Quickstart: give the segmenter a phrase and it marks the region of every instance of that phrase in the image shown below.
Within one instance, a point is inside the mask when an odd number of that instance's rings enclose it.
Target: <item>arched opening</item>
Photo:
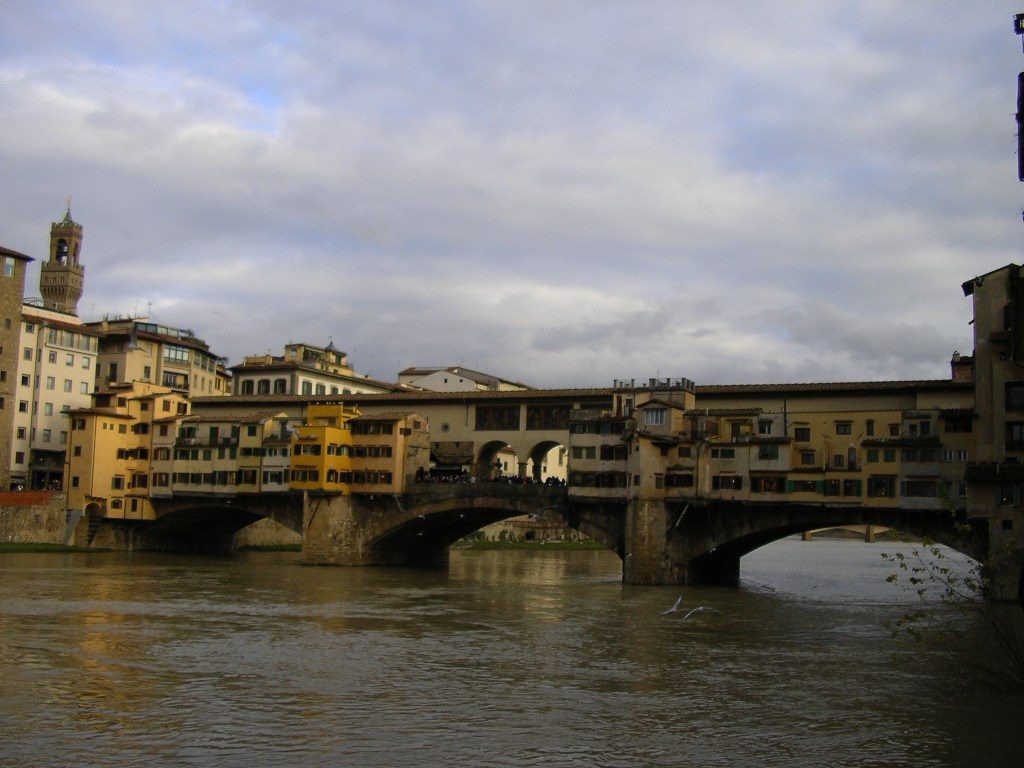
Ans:
[[[68,243],[64,238],[60,238],[57,242],[56,255],[56,261],[62,265],[67,265],[68,259]]]
[[[568,454],[565,446],[555,441],[541,441],[530,450],[527,465],[527,477],[531,478],[534,482],[561,485],[565,485],[567,477]]]
[[[806,554],[809,550],[799,550],[800,545],[813,546],[797,536],[812,530],[828,529],[833,530],[872,526],[877,528],[888,527],[893,533],[892,537],[882,541],[865,542],[863,534],[855,540],[819,537],[813,541],[850,545],[846,551],[853,551],[858,540],[866,545],[857,551],[863,554],[864,562],[877,563],[887,548],[893,552],[908,546],[924,552],[929,549],[920,543],[925,540],[943,545],[950,550],[950,562],[962,563],[967,559],[977,561],[985,550],[985,531],[980,524],[966,535],[955,527],[951,518],[931,515],[901,515],[899,509],[895,508],[890,513],[877,516],[856,514],[859,510],[848,510],[846,519],[842,514],[816,519],[780,520],[759,529],[749,521],[736,520],[719,529],[704,540],[710,545],[706,551],[692,557],[686,567],[692,583],[735,584],[741,580],[741,558],[758,550],[785,541],[786,548],[780,544],[773,549]],[[786,568],[786,556],[776,554],[776,566],[782,573]],[[823,572],[829,572],[835,565],[826,558],[818,565]]]
[[[621,558],[621,535],[615,532],[607,536],[593,536],[594,527],[587,528],[586,521],[563,514],[566,510],[554,497],[555,490],[532,487],[517,487],[513,485],[507,490],[515,494],[515,498],[501,499],[492,489],[477,489],[470,497],[424,505],[404,512],[401,519],[382,526],[383,530],[370,541],[370,562],[379,565],[443,566],[448,562],[450,546],[491,526],[490,541],[504,542],[512,540],[533,541],[595,541]],[[529,521],[532,525],[522,525],[516,521]]]
[[[525,471],[525,463],[521,469],[519,458],[513,448],[503,441],[497,440],[486,443],[481,447],[474,465],[473,475],[484,481],[500,481],[518,477]]]

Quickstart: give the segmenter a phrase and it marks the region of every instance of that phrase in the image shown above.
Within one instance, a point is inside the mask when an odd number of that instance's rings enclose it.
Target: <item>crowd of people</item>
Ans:
[[[459,484],[466,483],[491,483],[513,485],[533,485],[566,486],[565,480],[550,476],[544,480],[538,480],[532,477],[525,477],[506,475],[499,473],[487,478],[481,478],[471,474],[466,469],[459,472],[431,470],[420,468],[415,475],[415,483],[422,483]]]

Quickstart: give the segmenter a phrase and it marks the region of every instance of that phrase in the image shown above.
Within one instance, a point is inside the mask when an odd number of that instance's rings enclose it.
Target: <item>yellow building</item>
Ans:
[[[359,415],[359,411],[339,403],[327,405],[312,404],[308,407],[305,423],[295,429],[291,444],[290,486],[298,490],[316,490],[339,493],[351,493],[353,461],[352,435],[348,423]]]
[[[142,382],[132,382],[111,387],[94,394],[92,407],[74,410],[69,413],[70,426],[65,490],[68,495],[68,507],[94,517],[146,520],[155,518],[149,496],[155,427],[159,429],[162,413],[185,414],[188,409],[187,400],[169,389]]]
[[[327,405],[310,404],[305,423],[297,428],[292,443],[291,488],[340,493],[376,493],[395,494],[404,492],[407,483],[412,483],[417,473],[425,471],[429,465],[430,442],[426,420],[417,414],[406,412],[388,412],[371,415],[360,415],[359,410],[338,403]]]

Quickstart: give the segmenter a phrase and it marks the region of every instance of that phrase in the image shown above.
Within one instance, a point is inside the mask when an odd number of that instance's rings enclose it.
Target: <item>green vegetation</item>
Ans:
[[[938,640],[959,651],[959,660],[964,668],[972,670],[997,687],[1024,690],[1024,612],[1021,606],[993,601],[989,596],[995,593],[991,586],[1006,576],[1006,571],[1016,560],[1012,553],[991,554],[985,562],[965,567],[942,546],[927,540],[913,548],[909,554],[900,552],[881,555],[896,568],[886,580],[911,592],[919,601],[915,607],[888,625],[894,636],[908,638],[915,644],[926,644]],[[936,621],[939,609],[963,611],[963,621]],[[965,523],[957,527],[963,541],[974,534]]]
[[[293,544],[277,544],[255,545],[246,545],[238,548],[237,551],[242,552],[301,552],[302,548],[301,542]]]

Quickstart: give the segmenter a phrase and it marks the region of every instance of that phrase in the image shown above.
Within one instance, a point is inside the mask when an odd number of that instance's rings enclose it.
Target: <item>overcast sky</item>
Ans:
[[[605,386],[622,377],[685,376],[704,384],[948,377],[951,352],[970,352],[970,305],[959,283],[1020,258],[1024,188],[1016,179],[1015,89],[1024,58],[1011,21],[1024,2],[604,2],[158,3],[1,1],[0,6],[0,243],[42,260],[69,194],[75,219],[85,227],[83,317],[146,312],[160,323],[190,327],[232,363],[301,340],[343,348],[357,370],[391,381],[403,366],[460,364],[538,386]],[[38,295],[38,262],[29,275],[28,296]]]

